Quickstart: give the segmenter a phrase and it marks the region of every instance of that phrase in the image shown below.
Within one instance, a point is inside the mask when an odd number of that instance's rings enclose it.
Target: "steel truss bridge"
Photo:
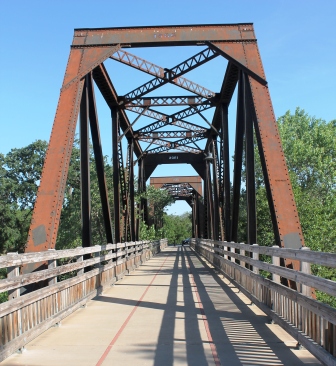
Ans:
[[[211,268],[207,272],[224,293],[234,286],[259,307],[265,316],[277,323],[324,364],[336,365],[336,314],[334,309],[315,300],[315,289],[336,296],[335,282],[319,278],[310,273],[310,263],[335,268],[335,254],[310,252],[305,246],[285,159],[253,25],[237,24],[164,26],[121,28],[75,29],[35,205],[25,253],[0,256],[0,268],[7,268],[8,278],[0,281],[0,291],[8,291],[9,300],[0,305],[0,360],[4,359],[74,312],[91,299],[102,301],[101,292],[134,270],[156,255],[151,261],[159,261],[156,273],[143,294],[136,299],[122,302],[135,307],[129,316],[119,315],[126,321],[111,333],[112,341],[103,341],[106,352],[89,364],[102,365],[136,310],[142,305],[166,262],[172,261],[171,278],[167,300],[148,307],[164,311],[158,340],[166,339],[170,324],[164,317],[181,310],[185,315],[186,362],[193,362],[188,343],[192,339],[187,318],[191,308],[202,317],[209,347],[203,354],[209,364],[219,365],[225,361],[225,346],[215,332],[225,333],[237,358],[234,364],[244,364],[251,361],[267,365],[267,357],[262,360],[262,348],[270,345],[260,337],[261,346],[253,342],[241,352],[251,356],[250,361],[240,357],[236,347],[242,347],[244,340],[231,332],[240,324],[254,324],[241,303],[237,304],[229,294],[231,307],[218,310],[215,306],[223,300],[220,295],[209,305],[211,289],[207,288],[199,263],[210,264],[230,282],[221,284]],[[190,248],[167,248],[167,241],[145,242],[139,240],[140,219],[148,223],[148,206],[145,198],[136,206],[135,191],[146,192],[146,182],[160,164],[190,164],[195,170],[201,183],[167,181],[162,184],[176,199],[185,199],[192,207],[193,233]],[[72,149],[78,120],[80,139],[82,247],[61,252],[55,248]],[[271,248],[257,246],[257,229],[255,159],[260,159],[276,246]],[[90,134],[97,173],[107,243],[96,245],[91,240],[90,155],[89,148]],[[112,137],[113,192],[108,192],[106,180],[96,97],[98,91],[110,110]],[[108,63],[121,64],[147,76],[147,81],[124,93],[118,93],[108,72]],[[189,72],[205,67],[216,59],[225,61],[225,66],[218,78],[223,82],[218,90],[211,90],[185,77]],[[164,48],[176,54],[182,48],[191,50],[189,57],[169,67],[152,63],[137,55],[137,51],[149,48],[156,50]],[[247,244],[238,243],[239,212],[243,173],[246,178],[247,208]],[[300,357],[282,358],[282,354],[271,349],[270,356],[275,364],[304,364]],[[236,99],[235,141],[229,139],[229,107]],[[181,300],[174,292],[180,275],[192,295]],[[37,360],[27,361],[24,354],[8,358],[9,364],[30,363],[36,365]],[[230,145],[234,146],[233,177],[230,176]],[[230,328],[214,323],[216,317],[230,321]],[[155,365],[164,365],[157,352],[152,353]],[[180,91],[173,95],[160,94],[160,89]],[[104,299],[112,306],[117,301],[113,294]],[[175,345],[166,364],[174,364]],[[71,274],[65,281],[58,281],[61,274]],[[238,317],[231,315],[239,308],[242,315]],[[112,209],[108,200],[112,195],[114,204]],[[61,357],[54,364],[67,363]],[[138,187],[134,186],[136,166]],[[72,258],[65,265],[60,260]],[[39,364],[50,364],[44,359]]]

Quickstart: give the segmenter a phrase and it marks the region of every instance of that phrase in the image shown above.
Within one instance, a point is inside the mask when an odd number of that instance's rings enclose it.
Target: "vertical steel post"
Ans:
[[[82,247],[91,247],[91,210],[90,187],[90,163],[89,140],[88,115],[88,81],[89,77],[90,76],[86,75],[80,107],[80,158],[81,192],[81,208],[82,230]]]
[[[206,208],[207,212],[207,238],[212,239],[213,239],[213,196],[211,180],[210,164],[210,160],[206,160],[206,180],[207,182],[205,195],[207,198]]]
[[[257,233],[256,210],[256,201],[255,178],[254,148],[253,122],[251,110],[251,100],[249,90],[248,77],[244,72],[243,77],[244,101],[244,114],[245,136],[245,151],[246,173],[246,181],[247,203],[247,242],[250,244],[255,244],[257,241]]]
[[[112,108],[111,112],[112,120],[112,151],[113,173],[113,179],[114,201],[114,220],[115,234],[114,238],[116,243],[120,242],[121,237],[120,234],[120,202],[119,179],[119,170],[118,147],[119,125],[119,112],[117,108]]]
[[[135,241],[136,239],[135,228],[135,207],[134,186],[134,163],[133,159],[134,151],[134,140],[133,139],[129,141],[128,140],[129,152],[129,169],[128,176],[129,182],[128,186],[129,192],[129,202],[128,202],[130,213],[130,231],[131,241]]]
[[[243,100],[244,96],[242,82],[243,84],[243,74],[240,70],[238,88],[237,108],[236,125],[235,148],[234,160],[233,185],[232,219],[231,228],[231,241],[238,242],[238,231],[239,211],[239,207],[241,184],[241,175],[242,165],[243,151],[244,129],[244,107]]]
[[[110,209],[108,197],[108,193],[104,168],[104,159],[102,149],[101,142],[98,119],[96,108],[95,98],[92,80],[92,75],[91,72],[88,78],[88,90],[89,112],[90,126],[91,130],[92,142],[95,159],[97,174],[100,195],[102,207],[103,218],[104,220],[105,232],[107,243],[113,243],[112,229]]]
[[[141,158],[138,163],[139,169],[138,177],[139,193],[145,193],[146,191],[146,186],[145,167],[144,158]],[[148,216],[147,199],[145,198],[141,198],[140,201],[140,214],[144,223],[148,226]]]
[[[223,159],[224,171],[224,187],[223,185],[224,190],[223,194],[224,202],[221,203],[224,207],[225,237],[221,240],[231,241],[231,210],[230,173],[230,167],[229,144],[228,119],[228,104],[221,104],[221,132],[222,144],[221,159]]]
[[[204,213],[203,222],[203,232],[204,238],[208,239],[209,237],[209,223],[208,200],[208,165],[207,161],[204,161],[205,168],[205,172],[204,177],[205,175],[204,184],[204,194],[203,198],[204,198],[203,204],[204,202],[203,209],[203,215]]]
[[[218,188],[219,190],[218,181],[218,163],[217,151],[216,147],[217,141],[214,139],[212,142],[213,163],[212,168],[213,166],[213,172],[212,176],[213,180],[213,194],[212,198],[213,220],[213,235],[212,239],[215,240],[219,240],[219,225],[221,224],[219,218],[220,217],[219,212],[220,207],[219,206],[219,201]]]

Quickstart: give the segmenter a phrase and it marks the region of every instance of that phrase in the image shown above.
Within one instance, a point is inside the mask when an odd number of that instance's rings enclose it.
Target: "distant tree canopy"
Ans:
[[[184,239],[191,237],[192,231],[192,221],[191,212],[187,212],[181,215],[164,215],[163,219],[164,223],[163,228],[163,237],[167,238],[169,244],[181,244]]]

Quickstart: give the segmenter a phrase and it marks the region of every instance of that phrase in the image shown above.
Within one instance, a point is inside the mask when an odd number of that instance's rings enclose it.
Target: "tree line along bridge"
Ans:
[[[35,205],[25,253],[10,253],[0,258],[0,268],[7,268],[7,278],[0,281],[0,291],[8,291],[9,299],[0,305],[0,357],[4,364],[93,364],[124,363],[164,365],[181,364],[244,364],[271,365],[336,364],[336,310],[316,300],[315,290],[336,296],[336,282],[311,275],[310,264],[335,267],[335,254],[310,251],[305,245],[253,25],[249,24],[234,24],[82,29],[75,30]],[[139,236],[140,222],[149,223],[148,204],[144,194],[137,205],[134,191],[146,192],[146,183],[159,164],[191,164],[198,175],[197,182],[159,182],[177,198],[186,200],[192,207],[192,239],[189,247],[169,248],[167,240],[141,241]],[[80,137],[82,247],[58,251],[55,247],[72,148],[78,119]],[[255,157],[260,159],[276,246],[266,247],[257,245]],[[113,191],[108,193],[95,93],[98,89],[111,114],[112,140]],[[102,246],[91,240],[90,131],[98,180],[106,239]],[[118,95],[108,72],[107,62],[116,62],[150,75],[150,80],[123,95]],[[170,68],[161,67],[129,52],[129,48],[176,50],[176,46],[198,51],[194,55]],[[218,58],[226,61],[220,90],[214,92],[184,77],[188,73]],[[238,243],[239,211],[243,177],[247,196],[247,244]],[[230,170],[229,107],[236,91],[237,104],[232,180]],[[167,84],[184,90],[184,95],[156,96],[156,89],[167,90]],[[73,328],[80,329],[75,338],[87,337],[80,348],[66,347],[74,344]],[[134,184],[136,164],[138,168],[138,188]],[[306,350],[290,350],[289,342],[294,348],[302,345]],[[27,351],[19,355],[13,353],[26,347]],[[50,329],[61,322],[67,326]],[[55,343],[61,333],[60,348]],[[47,348],[48,338],[53,345]],[[126,161],[122,152],[126,147]],[[113,210],[109,205],[113,196]],[[87,346],[93,351],[86,354]],[[77,328],[84,323],[87,328]]]

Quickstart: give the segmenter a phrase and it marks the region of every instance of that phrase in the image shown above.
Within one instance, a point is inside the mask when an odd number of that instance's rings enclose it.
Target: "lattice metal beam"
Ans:
[[[160,97],[148,97],[138,98],[130,102],[126,102],[125,107],[131,106],[132,107],[136,106],[136,107],[165,106],[174,106],[193,105],[193,106],[197,105],[208,104],[212,103],[212,101],[199,96],[162,96]]]
[[[206,131],[203,133],[191,131],[182,131],[178,130],[180,131],[164,131],[152,132],[148,133],[144,132],[139,133],[138,136],[136,133],[136,138],[140,138],[143,142],[146,138],[151,139],[155,139],[176,138],[193,138],[198,137],[202,134],[205,138],[207,135]]]
[[[166,76],[166,71],[168,70],[161,67],[130,53],[120,49],[110,57],[113,59],[127,65],[151,75],[155,76],[155,77],[164,79]],[[180,76],[173,79],[167,81],[204,98],[210,98],[216,94],[208,89],[192,81]]]
[[[155,148],[147,151],[148,154],[158,153],[171,150],[172,149],[180,149],[189,152],[195,152],[199,153],[203,151],[202,150],[189,147],[189,146],[186,145],[201,140],[205,138],[201,133],[201,135],[191,138],[186,138],[172,142],[168,142],[168,140],[166,145],[159,148]]]
[[[125,101],[130,101],[134,100],[155,90],[160,87],[190,71],[203,64],[218,56],[219,55],[210,48],[208,48],[193,56],[181,63],[170,69],[165,69],[164,78],[156,77],[148,82],[133,90],[124,96]],[[213,94],[210,96],[213,97]]]

